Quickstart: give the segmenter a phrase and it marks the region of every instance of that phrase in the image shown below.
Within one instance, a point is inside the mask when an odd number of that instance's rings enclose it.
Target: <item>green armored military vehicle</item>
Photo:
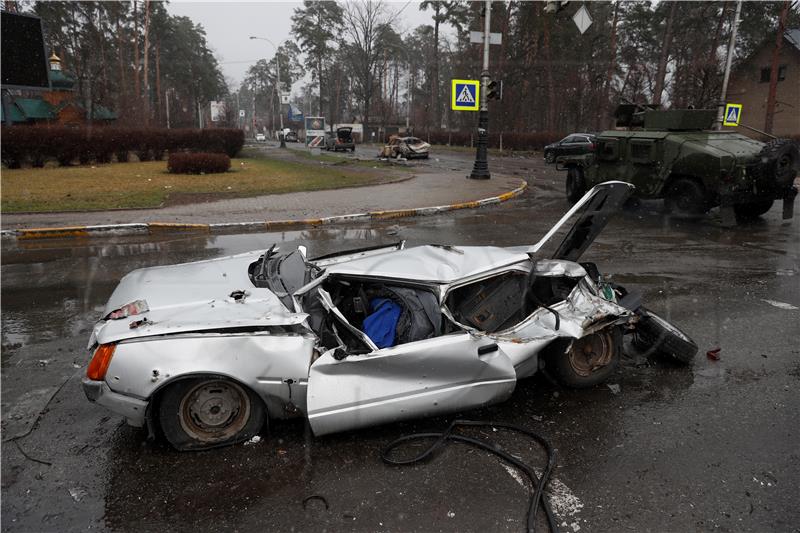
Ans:
[[[611,180],[627,181],[635,185],[638,197],[664,199],[667,210],[680,215],[700,215],[719,205],[724,222],[752,218],[766,213],[777,199],[783,199],[783,218],[792,218],[795,194],[794,182],[800,162],[800,150],[795,142],[781,138],[765,144],[732,131],[710,131],[716,115],[716,110],[662,110],[622,104],[616,111],[617,125],[628,129],[604,131],[597,136],[595,152],[588,154],[557,158],[557,169],[567,171],[566,194],[569,201],[575,202],[590,188],[599,183]]]

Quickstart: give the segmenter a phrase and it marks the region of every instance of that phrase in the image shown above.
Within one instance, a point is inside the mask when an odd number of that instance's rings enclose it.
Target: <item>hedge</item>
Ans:
[[[62,165],[71,165],[76,159],[82,164],[111,162],[114,155],[119,163],[129,161],[129,152],[135,152],[141,161],[162,160],[165,152],[187,151],[225,154],[229,157],[235,157],[244,145],[244,132],[238,129],[228,128],[200,129],[118,128],[113,127],[71,128],[60,126],[35,125],[2,127],[2,142],[0,146],[2,162],[10,168],[16,168],[25,163],[41,167],[47,159],[55,159]]]
[[[167,166],[168,172],[182,174],[205,174],[225,172],[230,169],[231,163],[230,159],[226,154],[216,153],[200,153],[174,152],[169,155]]]

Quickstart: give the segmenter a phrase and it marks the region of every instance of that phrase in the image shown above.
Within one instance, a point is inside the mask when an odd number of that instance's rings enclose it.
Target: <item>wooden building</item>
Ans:
[[[769,92],[772,56],[775,46],[775,34],[770,38],[766,39],[751,56],[742,61],[731,74],[727,99],[729,103],[743,104],[741,122],[745,125],[764,130],[765,125],[767,102]],[[773,129],[772,133],[777,136],[800,135],[800,28],[785,31],[778,61],[778,78]]]

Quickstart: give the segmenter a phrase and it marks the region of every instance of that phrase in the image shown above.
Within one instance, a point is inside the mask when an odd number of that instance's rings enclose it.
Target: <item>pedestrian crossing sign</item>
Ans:
[[[451,109],[459,111],[479,111],[480,80],[469,80],[453,79],[451,93]]]
[[[741,118],[742,104],[734,104],[728,103],[725,108],[723,124],[725,126],[738,126]]]

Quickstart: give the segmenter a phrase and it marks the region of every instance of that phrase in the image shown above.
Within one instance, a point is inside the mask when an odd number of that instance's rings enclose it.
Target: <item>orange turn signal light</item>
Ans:
[[[99,381],[104,379],[114,353],[116,346],[115,344],[103,344],[98,347],[93,356],[87,368],[87,377],[92,380]]]

